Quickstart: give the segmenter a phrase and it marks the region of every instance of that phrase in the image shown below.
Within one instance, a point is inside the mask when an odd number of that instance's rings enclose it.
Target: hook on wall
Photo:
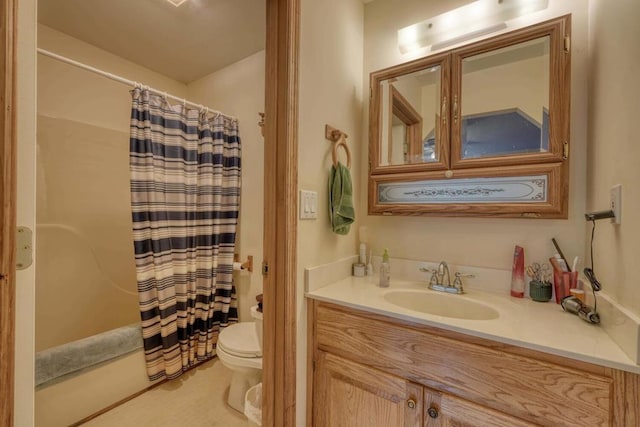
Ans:
[[[345,150],[347,157],[347,168],[351,168],[351,153],[346,141],[348,135],[340,130],[326,124],[325,127],[325,138],[332,142],[333,142],[332,159],[334,167],[337,167],[338,163],[337,154],[337,150],[340,146]]]
[[[265,119],[266,113],[262,112],[258,112],[260,119],[258,123],[258,124],[260,127],[261,134],[264,138],[264,131]]]

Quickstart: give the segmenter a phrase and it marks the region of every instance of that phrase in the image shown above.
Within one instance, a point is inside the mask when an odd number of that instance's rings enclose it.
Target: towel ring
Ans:
[[[336,168],[338,166],[337,149],[341,146],[343,147],[346,153],[347,157],[347,168],[351,168],[351,154],[349,148],[343,135],[341,134],[339,138],[333,145],[332,156],[333,164]]]

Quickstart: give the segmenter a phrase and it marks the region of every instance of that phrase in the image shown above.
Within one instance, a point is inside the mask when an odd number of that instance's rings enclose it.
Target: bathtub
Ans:
[[[101,363],[64,376],[37,387],[35,391],[35,425],[39,427],[52,427],[69,426],[106,408],[146,389],[154,384],[148,380],[145,368],[144,351],[140,349],[128,354]]]
[[[97,249],[87,235],[78,228],[63,224],[47,224],[36,225],[36,362],[35,416],[38,427],[70,425],[153,385],[147,378],[139,324],[139,315],[132,247],[126,247],[132,252],[128,264],[125,256],[105,257],[106,249]]]
[[[96,243],[91,241],[84,232],[78,228],[63,224],[36,224],[36,352],[128,325],[140,321],[132,244],[123,244],[132,256],[127,260],[126,254],[109,259],[109,249],[103,249],[103,253],[97,254]]]

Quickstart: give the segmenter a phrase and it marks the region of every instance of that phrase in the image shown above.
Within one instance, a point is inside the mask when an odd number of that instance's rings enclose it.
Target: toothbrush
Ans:
[[[557,262],[560,267],[561,271],[566,272],[570,272],[568,265],[565,259],[562,258],[561,255],[557,254],[554,254],[554,258],[555,258]]]
[[[567,271],[571,272],[573,270],[569,270],[568,262],[567,261],[557,242],[555,238],[551,238],[552,242],[556,249],[559,256],[562,260],[567,268]]]
[[[373,276],[373,272],[372,255],[372,250],[370,247],[369,257],[368,262],[366,268],[366,275],[369,276]]]

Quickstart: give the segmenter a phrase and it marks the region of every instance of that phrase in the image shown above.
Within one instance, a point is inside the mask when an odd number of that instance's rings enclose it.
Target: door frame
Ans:
[[[268,271],[263,280],[264,306],[263,426],[296,426],[296,329],[297,307],[296,299],[297,271],[297,182],[298,178],[297,141],[298,113],[298,70],[300,7],[300,0],[267,0],[266,83],[266,92],[264,212],[264,258]]]
[[[0,10],[0,43],[2,50],[0,58],[0,126],[2,137],[0,148],[0,207],[0,330],[0,381],[0,426],[13,426],[14,413],[15,327],[15,272],[16,198],[17,194],[16,165],[17,136],[16,121],[16,58],[17,0],[3,0]]]
[[[270,374],[263,377],[263,426],[295,426],[296,399],[296,307],[297,181],[298,60],[300,0],[267,0],[265,124],[265,157],[264,260],[269,270],[264,279],[264,371]],[[0,130],[2,137],[0,148],[0,220],[1,224],[0,245],[0,349],[15,349],[15,245],[17,192],[16,167],[16,78],[17,0],[3,0],[0,10],[0,42],[3,49],[0,55]],[[12,427],[14,418],[14,387],[15,351],[0,351],[0,427]]]

